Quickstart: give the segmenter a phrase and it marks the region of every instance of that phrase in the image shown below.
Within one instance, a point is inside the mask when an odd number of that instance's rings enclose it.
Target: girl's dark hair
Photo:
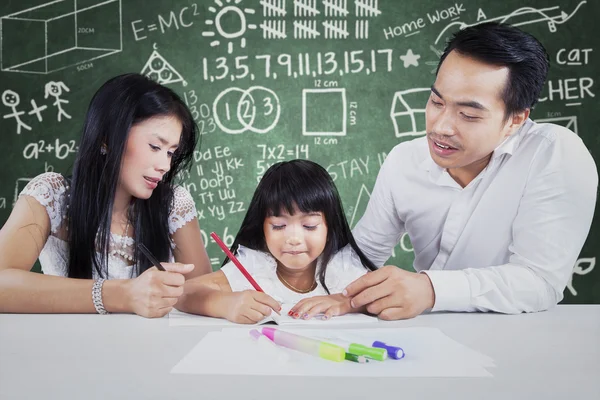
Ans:
[[[320,259],[319,281],[329,294],[329,290],[325,283],[325,274],[327,266],[334,254],[350,243],[366,269],[375,270],[375,266],[364,254],[357,245],[349,227],[337,189],[332,179],[326,170],[316,163],[306,160],[293,160],[274,164],[266,171],[257,187],[240,228],[232,246],[231,251],[236,255],[238,247],[242,245],[251,249],[268,252],[263,227],[265,219],[269,216],[278,216],[284,211],[291,215],[295,212],[295,208],[305,213],[314,212],[322,212],[327,226],[327,235],[326,244]],[[222,265],[229,261],[227,257]]]
[[[469,27],[456,33],[448,43],[440,59],[437,72],[450,52],[454,50],[461,54],[489,64],[508,67],[509,75],[503,92],[501,96],[505,106],[505,120],[515,113],[535,106],[545,83],[549,67],[549,60],[547,52],[541,43],[533,36],[514,27],[496,22],[489,22]]]
[[[106,278],[108,274],[107,266],[112,210],[124,152],[130,129],[134,125],[150,118],[160,116],[174,116],[183,125],[179,146],[172,158],[171,167],[147,200],[133,198],[129,218],[133,225],[135,245],[134,258],[138,275],[150,267],[150,262],[140,254],[137,244],[142,243],[152,250],[159,260],[169,259],[171,249],[168,225],[168,217],[173,205],[174,179],[178,173],[190,166],[198,139],[197,127],[190,112],[181,99],[175,92],[139,74],[125,74],[110,79],[96,92],[91,101],[86,116],[70,183],[68,207],[65,211],[67,216],[67,236],[69,245],[68,276],[74,278],[92,278],[92,267],[102,277]],[[108,148],[107,155],[100,154],[103,143]]]

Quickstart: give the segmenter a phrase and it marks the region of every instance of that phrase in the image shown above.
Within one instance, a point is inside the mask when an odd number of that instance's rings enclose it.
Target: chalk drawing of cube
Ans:
[[[25,9],[0,18],[1,30],[0,46],[1,58],[1,70],[15,72],[45,74],[85,62],[114,54],[122,51],[122,23],[121,0],[58,0]]]
[[[346,131],[347,110],[346,99],[346,92],[345,88],[327,88],[325,89],[303,89],[302,96],[302,134],[308,136],[346,136]]]
[[[425,122],[425,108],[431,89],[429,88],[416,88],[403,91],[395,92],[390,114],[394,127],[396,137],[414,136],[418,136],[426,133]]]

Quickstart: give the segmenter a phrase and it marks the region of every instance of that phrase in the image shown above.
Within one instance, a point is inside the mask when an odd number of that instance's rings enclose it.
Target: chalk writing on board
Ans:
[[[85,62],[122,52],[121,0],[96,0],[81,8],[77,8],[77,2],[51,1],[37,6],[24,9],[1,17],[2,37],[0,52],[1,70],[22,73],[46,74]],[[55,25],[66,19],[72,19],[75,25],[67,41],[63,34],[58,35]],[[22,48],[20,38],[25,34],[33,41],[44,41],[45,45]],[[119,21],[117,35],[113,34],[114,26],[101,23],[107,16],[115,21]],[[64,7],[70,7],[67,12]]]
[[[464,13],[466,10],[462,3],[454,3],[452,6],[426,13],[426,17],[421,17],[393,26],[389,26],[383,29],[384,36],[387,40],[403,36],[406,38],[420,33],[422,29],[426,27],[428,23],[431,25],[450,19],[452,21],[459,19],[462,13]]]
[[[0,209],[5,209],[6,207],[6,198],[2,197],[0,199]]]
[[[28,113],[28,115],[33,115],[35,114],[39,122],[42,122],[43,120],[41,112],[47,109],[47,105],[43,105],[39,108],[38,106],[34,99],[31,99],[30,102],[32,106],[32,108]]]
[[[259,181],[269,167],[278,162],[293,159],[310,159],[309,154],[309,145],[305,144],[297,144],[289,146],[282,144],[276,145],[262,144],[258,144],[257,147],[260,151],[260,155],[256,162],[256,180]]]
[[[257,29],[257,25],[248,23],[247,20],[247,15],[254,15],[256,11],[252,8],[243,8],[237,4],[242,0],[236,0],[235,5],[231,5],[229,2],[225,3],[220,0],[214,0],[215,6],[208,7],[209,12],[214,15],[208,16],[205,22],[207,26],[201,35],[205,37],[214,38],[210,43],[211,47],[219,46],[222,41],[227,43],[227,48],[228,54],[232,54],[234,50],[234,41],[239,39],[239,48],[246,48],[246,39],[244,36],[247,30],[252,30]],[[225,21],[230,23],[226,25],[231,25],[235,24],[235,26],[228,26],[224,27]]]
[[[191,7],[185,6],[176,11],[170,11],[167,18],[163,17],[160,13],[157,17],[157,23],[153,23],[145,25],[143,20],[135,20],[131,22],[131,26],[135,41],[140,41],[149,37],[145,35],[145,31],[150,32],[159,30],[163,34],[174,27],[177,30],[191,27],[194,23],[195,17],[199,17],[198,7],[196,3],[194,3],[189,6]]]
[[[52,101],[52,106],[56,107],[57,111],[57,121],[60,123],[63,117],[71,120],[71,116],[62,107],[70,102],[64,98],[64,92],[68,92],[71,90],[61,81],[48,81],[44,87],[44,99]],[[20,94],[12,90],[8,89],[2,93],[1,100],[3,105],[9,108],[11,112],[3,115],[3,119],[14,119],[16,123],[16,128],[17,134],[21,134],[21,128],[31,131],[32,127],[22,120],[21,116],[25,115],[25,111],[19,111],[18,108],[21,102]],[[26,113],[30,116],[35,116],[38,122],[43,122],[42,112],[48,108],[46,104],[39,106],[34,99],[30,99],[32,109]]]
[[[560,65],[576,66],[585,65],[589,64],[589,54],[594,50],[591,48],[582,49],[576,48],[567,50],[566,48],[562,48],[557,52],[556,57],[556,63]]]
[[[578,134],[577,116],[557,116],[559,117],[543,118],[536,118],[534,121],[538,123],[552,123],[556,124],[561,125],[569,129],[575,133]]]
[[[564,106],[579,106],[583,103],[581,101],[587,97],[595,97],[595,95],[591,89],[594,84],[594,80],[590,77],[580,77],[576,78],[569,78],[549,79],[544,87],[542,97],[538,98],[540,103],[548,101],[567,101]]]
[[[63,81],[59,81],[57,82],[53,81],[49,81],[45,86],[44,94],[44,98],[47,99],[51,96],[54,100],[53,104],[57,109],[57,119],[60,123],[62,115],[68,119],[71,119],[71,116],[63,109],[62,104],[67,104],[70,102],[60,96],[63,96],[63,91],[69,92],[70,90]]]
[[[556,32],[556,26],[566,22],[575,15],[581,6],[587,3],[585,0],[580,2],[570,14],[564,11],[560,11],[558,6],[543,8],[526,7],[520,8],[508,14],[492,18],[479,20],[479,18],[475,23],[469,24],[459,21],[452,22],[442,29],[435,41],[436,45],[444,37],[449,29],[458,30],[481,23],[492,21],[509,24],[515,26],[521,26],[535,23],[544,22],[548,23],[548,28],[550,32]],[[554,13],[554,16],[549,15],[550,12]]]
[[[414,54],[412,50],[413,49],[408,49],[407,53],[404,55],[400,55],[399,58],[403,61],[404,65],[403,63],[404,68],[409,68],[407,67],[413,66],[418,67],[419,63],[418,62],[421,56],[418,54]]]
[[[396,137],[417,136],[425,134],[425,107],[431,88],[414,88],[396,92],[393,99],[390,115],[393,124]]]
[[[347,113],[346,88],[318,88],[316,89],[303,89],[302,94],[302,135],[309,136],[345,136],[347,132]],[[321,113],[326,109],[328,113]]]
[[[24,159],[38,159],[41,154],[46,154],[53,155],[58,159],[62,160],[67,158],[71,154],[78,152],[78,147],[73,139],[63,143],[59,137],[54,140],[39,140],[28,144],[24,147],[23,154]]]
[[[187,86],[187,82],[183,78],[177,71],[163,56],[159,54],[157,50],[154,50],[142,69],[141,74],[145,75],[161,84],[169,84],[181,82],[183,86]]]
[[[319,10],[319,0],[293,0],[293,14],[295,18],[292,22],[293,30],[293,36],[286,31],[286,20],[272,18],[284,18],[287,14],[285,0],[264,0],[260,2],[263,9],[263,16],[269,18],[262,21],[259,26],[262,30],[264,39],[284,39],[290,37],[297,39],[347,39],[351,37],[350,28],[354,26],[354,39],[367,39],[369,35],[369,20],[365,18],[375,17],[381,14],[377,0],[355,0],[355,15],[358,19],[354,20],[354,24],[347,19],[351,15],[348,0],[323,0],[321,3],[324,13]],[[316,17],[321,14],[325,15],[326,20],[307,19]]]
[[[262,86],[254,86],[245,90],[237,87],[231,87],[225,90],[218,95],[213,104],[213,114],[215,123],[223,132],[231,134],[239,134],[249,131],[257,133],[267,133],[276,126],[279,120],[281,112],[281,108],[278,96],[272,90]]]
[[[594,268],[596,263],[596,256],[591,258],[582,258],[578,259],[574,267],[571,275],[567,284],[567,288],[573,296],[577,296],[579,294],[576,290],[573,285],[573,276],[577,275],[581,276],[589,274]]]
[[[212,82],[228,79],[232,81],[244,79],[254,80],[258,74],[257,67],[251,68],[250,64],[260,66],[261,72],[265,78],[291,77],[296,78],[306,76],[318,77],[332,75],[356,74],[363,73],[367,75],[380,71],[392,72],[394,62],[393,49],[376,49],[372,50],[356,50],[337,53],[333,51],[312,53],[284,54],[274,55],[264,54],[252,56],[218,57],[214,59],[202,58],[202,75],[204,80]],[[254,62],[250,63],[249,57],[254,57]]]
[[[17,134],[21,134],[21,127],[27,130],[31,131],[32,128],[21,120],[20,116],[26,113],[23,111],[18,111],[17,108],[21,102],[19,94],[11,90],[6,89],[3,93],[1,97],[3,105],[9,108],[13,111],[9,114],[3,115],[3,119],[14,118],[17,124]]]

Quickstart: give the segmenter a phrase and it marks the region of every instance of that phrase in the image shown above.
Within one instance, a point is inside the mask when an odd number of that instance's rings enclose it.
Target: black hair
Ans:
[[[279,216],[284,210],[292,216],[297,209],[304,213],[315,212],[322,212],[327,226],[327,237],[325,247],[320,257],[319,281],[329,294],[329,290],[325,283],[325,274],[328,263],[337,252],[349,244],[359,257],[364,267],[370,270],[377,269],[359,248],[353,236],[345,215],[340,197],[336,187],[331,177],[326,170],[317,163],[307,160],[292,160],[274,164],[265,173],[258,184],[240,228],[230,250],[236,255],[238,247],[242,245],[251,249],[268,252],[263,227],[265,219],[269,216]],[[223,265],[229,261],[225,258]]]
[[[509,75],[501,97],[505,105],[505,120],[517,112],[533,108],[537,102],[546,80],[549,67],[549,57],[544,47],[535,37],[512,26],[495,22],[487,22],[469,27],[456,33],[448,43],[441,57],[437,68],[436,75],[445,59],[452,50],[461,54],[489,64],[508,67]]]
[[[150,262],[140,254],[137,244],[142,243],[152,250],[159,260],[166,260],[170,257],[171,247],[168,226],[168,217],[173,205],[174,180],[178,173],[190,166],[198,139],[197,127],[190,112],[178,95],[170,89],[163,86],[140,74],[124,74],[108,80],[94,95],[89,105],[70,182],[69,197],[65,211],[67,218],[67,235],[69,246],[68,277],[92,279],[92,267],[102,277],[106,278],[108,274],[107,266],[112,210],[120,174],[123,155],[131,127],[150,118],[160,116],[174,116],[183,125],[179,146],[172,158],[170,168],[148,199],[133,198],[128,217],[134,229],[134,261],[139,274],[151,267]],[[107,154],[101,154],[102,145],[107,147]]]

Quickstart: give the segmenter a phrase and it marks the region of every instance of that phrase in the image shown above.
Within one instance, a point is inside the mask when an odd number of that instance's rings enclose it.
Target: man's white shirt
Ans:
[[[403,234],[408,233],[415,252],[414,267],[416,271],[427,273],[435,291],[434,311],[494,311],[506,313],[532,312],[548,309],[559,302],[590,228],[596,200],[598,175],[594,161],[581,139],[568,129],[552,124],[537,124],[528,119],[521,129],[496,148],[488,165],[473,181],[463,188],[431,158],[426,137],[399,144],[390,152],[381,168],[366,211],[353,232],[360,249],[379,267],[386,262]]]

